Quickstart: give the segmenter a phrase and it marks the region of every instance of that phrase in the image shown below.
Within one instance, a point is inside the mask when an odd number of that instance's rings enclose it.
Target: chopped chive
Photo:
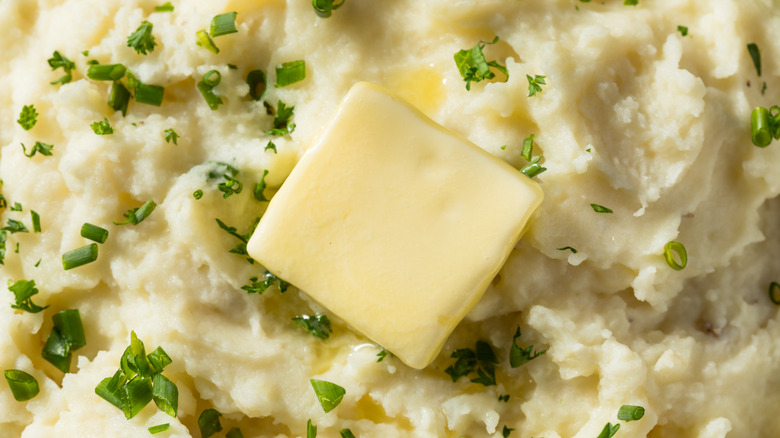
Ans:
[[[122,401],[120,395],[120,389],[127,382],[127,378],[121,370],[119,370],[110,378],[106,378],[101,381],[95,389],[95,393],[121,410],[122,408]]]
[[[262,202],[269,202],[269,200],[265,197],[263,193],[266,187],[265,177],[269,174],[269,170],[265,169],[261,178],[259,182],[255,186],[253,190],[253,195],[256,200]]]
[[[165,423],[163,424],[157,425],[149,427],[148,430],[151,434],[155,434],[168,430],[170,427],[170,423]]]
[[[202,198],[203,194],[203,190],[199,189],[194,192],[193,191],[193,196],[196,200],[200,200]]]
[[[124,77],[127,69],[123,64],[94,64],[89,66],[86,74],[89,79],[100,81],[116,81]]]
[[[136,93],[135,97],[137,102],[157,106],[161,106],[164,95],[164,87],[157,85],[152,85],[141,83],[139,83],[136,89]]]
[[[151,353],[147,355],[147,358],[156,372],[159,373],[163,371],[166,366],[173,362],[169,355],[161,348],[163,347],[159,347]]]
[[[211,38],[208,33],[204,30],[199,30],[196,34],[197,41],[197,45],[203,47],[216,54],[220,51]]]
[[[612,425],[612,424],[608,422],[604,427],[600,433],[597,438],[610,438],[614,436],[620,428],[620,424],[618,424]]]
[[[202,438],[207,438],[222,430],[222,426],[219,419],[222,414],[214,409],[210,408],[203,411],[198,418],[198,426],[200,430]]]
[[[152,200],[149,200],[141,206],[137,208],[128,210],[123,216],[127,219],[123,222],[118,222],[116,221],[112,222],[116,225],[124,225],[129,224],[136,225],[141,222],[145,219],[153,212],[156,207],[156,203]]]
[[[516,368],[546,353],[546,349],[537,351],[533,351],[533,344],[523,348],[517,344],[517,340],[521,337],[521,331],[519,326],[518,326],[514,335],[511,347],[510,348],[510,365],[512,368]]]
[[[8,219],[7,225],[1,228],[0,227],[0,231],[6,231],[12,234],[19,232],[29,233],[29,231],[23,223],[14,219]]]
[[[687,36],[689,30],[687,26],[679,25],[678,24],[677,29],[681,34],[683,37]]]
[[[465,88],[469,91],[471,82],[479,82],[488,79],[494,78],[495,74],[490,69],[491,66],[503,73],[508,79],[509,75],[507,68],[499,63],[495,60],[487,62],[484,56],[483,51],[486,45],[498,43],[500,37],[496,36],[491,42],[480,41],[477,45],[470,49],[464,49],[454,54],[454,60],[459,71],[466,84]]]
[[[532,160],[532,155],[534,139],[534,134],[530,134],[523,142],[523,146],[522,150],[521,155],[525,160],[530,161]]]
[[[296,60],[294,61],[286,62],[281,64],[276,67],[276,73],[277,77],[275,86],[278,88],[287,86],[305,79],[306,74],[305,61],[303,60]]]
[[[614,212],[610,209],[606,207],[602,206],[598,204],[591,203],[590,205],[595,212],[598,213],[612,213]]]
[[[340,431],[340,436],[343,438],[356,438],[355,436],[350,429],[346,428]]]
[[[768,292],[770,300],[776,305],[780,305],[780,283],[772,281],[770,284]]]
[[[635,6],[633,5],[638,5],[638,0],[624,0],[624,5],[630,5]]]
[[[760,147],[766,147],[771,143],[773,138],[772,131],[772,125],[769,110],[761,106],[754,108],[751,114],[751,134],[753,145]]]
[[[51,331],[41,353],[42,357],[64,373],[68,373],[69,372],[72,356],[68,342],[58,329],[55,326]]]
[[[121,111],[123,115],[126,115],[130,96],[129,90],[120,82],[114,81],[112,84],[108,103],[110,107],[116,111]]]
[[[290,120],[294,115],[294,110],[295,106],[287,106],[284,101],[278,100],[278,108],[273,120],[273,128],[265,131],[266,134],[280,136],[290,134],[295,131],[296,124]]]
[[[172,12],[174,11],[174,7],[171,3],[170,1],[167,2],[162,5],[157,6],[153,9],[157,12]]]
[[[213,89],[221,82],[221,74],[216,70],[211,70],[203,76],[202,80],[197,83],[197,87],[206,101],[211,110],[215,110],[223,103],[222,98],[213,93]]]
[[[61,336],[67,344],[69,351],[74,351],[87,345],[83,326],[78,309],[67,309],[59,312],[52,316],[54,326],[59,331]]]
[[[40,220],[40,216],[38,213],[33,210],[30,211],[31,215],[33,230],[34,233],[39,233],[42,231],[41,226]]]
[[[334,383],[322,380],[315,379],[311,378],[310,382],[321,405],[326,414],[338,406],[346,393],[344,388]]]
[[[645,413],[645,409],[640,406],[628,405],[622,405],[619,409],[617,416],[619,420],[627,422],[639,420],[643,417]]]
[[[238,12],[233,11],[215,16],[212,20],[210,27],[210,36],[215,37],[238,32],[235,21]]]
[[[50,82],[52,85],[69,83],[72,79],[72,72],[75,68],[75,64],[67,58],[59,53],[58,51],[54,51],[51,59],[46,60],[53,71],[59,68],[63,68],[65,74],[57,80]]]
[[[564,246],[566,247],[555,248],[558,250],[568,250],[575,254],[577,253],[577,250],[574,248],[570,246]]]
[[[339,1],[337,0],[312,0],[312,5],[317,16],[323,18],[327,18],[332,15],[332,11],[337,9],[343,5],[344,0]]]
[[[39,392],[39,386],[37,380],[29,374],[23,371],[15,369],[4,370],[5,378],[9,386],[13,396],[18,401],[26,401],[35,397]]]
[[[81,228],[80,234],[83,237],[101,244],[107,240],[109,234],[108,230],[92,224],[88,223],[84,223]]]
[[[155,403],[159,409],[174,418],[177,416],[178,404],[178,388],[173,382],[163,375],[158,373],[153,376],[152,381],[153,388],[152,391],[152,396]]]
[[[147,377],[136,376],[121,388],[119,392],[122,403],[122,409],[124,414],[127,419],[131,419],[141,411],[148,403],[152,401],[152,380]]]
[[[307,424],[307,438],[316,438],[317,436],[317,426],[313,424],[311,419],[308,419]]]
[[[253,70],[248,73],[246,81],[249,86],[249,93],[253,100],[257,101],[261,99],[266,90],[267,85],[265,73],[261,70],[257,69],[258,70]]]
[[[762,70],[761,67],[761,56],[760,51],[758,47],[755,43],[750,43],[747,45],[747,49],[750,55],[757,73],[758,77],[761,77]]]
[[[687,263],[687,253],[685,247],[681,243],[674,241],[670,241],[665,245],[664,250],[664,256],[669,266],[676,270],[681,270],[686,267]],[[676,253],[679,259],[678,263],[673,254]]]
[[[547,170],[547,168],[540,165],[539,162],[542,158],[541,156],[537,156],[532,159],[530,163],[520,169],[521,173],[522,173],[530,178],[532,178],[538,175]]]
[[[265,151],[269,150],[269,149],[273,151],[276,155],[278,153],[277,150],[276,145],[272,142],[274,141],[269,140],[267,144],[264,148]]]
[[[23,211],[23,209],[22,205],[18,202],[14,202],[10,209],[12,211]]]
[[[67,252],[62,255],[62,262],[64,270],[68,270],[96,261],[98,256],[98,245],[94,243]]]
[[[526,74],[527,79],[528,83],[528,97],[531,97],[543,91],[541,85],[547,85],[545,80],[546,76],[542,75],[535,75],[532,78],[530,75]]]

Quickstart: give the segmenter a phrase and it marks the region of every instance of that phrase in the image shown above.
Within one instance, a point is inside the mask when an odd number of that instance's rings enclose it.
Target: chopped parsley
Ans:
[[[509,428],[508,426],[504,425],[502,431],[502,436],[503,438],[507,438],[510,436],[511,432],[515,430],[514,428]]]
[[[72,72],[75,68],[75,63],[71,61],[67,58],[55,50],[53,53],[52,58],[49,58],[47,61],[53,72],[54,71],[61,67],[64,71],[64,75],[58,79],[49,83],[53,85],[60,84],[65,84],[71,82],[72,78]]]
[[[0,265],[4,265],[4,260],[6,253],[7,231],[4,230],[0,230]]]
[[[330,412],[338,406],[346,393],[346,390],[342,387],[334,383],[322,380],[311,378],[310,382],[314,390],[315,394],[325,413]]]
[[[343,5],[344,0],[312,0],[312,5],[315,12],[319,17],[323,18],[327,18],[332,15],[332,11],[337,9]]]
[[[247,285],[240,287],[249,294],[262,294],[276,283],[280,293],[285,293],[291,284],[285,281],[268,271],[266,271],[261,280],[256,277],[252,277],[248,280],[251,282]]]
[[[340,431],[340,434],[341,438],[356,438],[352,431],[350,429],[346,428]]]
[[[219,191],[223,193],[223,200],[235,194],[239,194],[243,188],[243,184],[235,178],[235,174],[226,173],[222,175],[225,181],[218,183],[217,187]]]
[[[679,25],[677,27],[677,31],[679,31],[681,35],[682,36],[684,37],[688,35],[688,32],[689,30],[687,26]]]
[[[229,226],[216,217],[216,221],[219,227],[240,241],[234,248],[229,250],[230,253],[247,256],[246,259],[250,264],[254,264],[254,260],[248,256],[247,247],[248,240],[252,235],[256,227],[259,222],[259,218],[256,218],[249,232],[245,234],[239,234],[236,228]]]
[[[389,354],[392,355],[388,350],[383,347],[380,347],[380,351],[376,354],[377,358],[376,362],[378,363],[383,361]]]
[[[563,250],[561,251],[567,250],[571,251],[574,254],[576,254],[578,251],[574,248],[570,246],[564,246],[566,247],[556,248],[558,250]]]
[[[499,395],[498,397],[498,401],[506,403],[509,401],[510,397],[510,395],[509,394],[505,394],[503,395]]]
[[[11,304],[11,308],[33,313],[38,313],[49,306],[42,307],[32,302],[32,296],[36,295],[39,291],[35,286],[35,280],[19,280],[8,287],[15,297],[15,304]]]
[[[145,219],[153,212],[156,207],[154,200],[150,200],[141,205],[140,207],[128,210],[127,212],[122,215],[127,219],[123,222],[118,222],[116,221],[112,222],[116,225],[128,225],[126,224],[137,225]]]
[[[311,316],[303,314],[303,315],[292,318],[296,325],[297,325],[314,336],[321,339],[327,339],[332,332],[331,323],[327,315],[317,315]]]
[[[265,169],[261,178],[259,182],[255,186],[253,190],[253,195],[256,200],[262,202],[270,202],[264,195],[264,191],[266,187],[265,177],[268,175],[269,171]]]
[[[531,97],[543,91],[541,85],[546,85],[545,78],[547,77],[543,75],[536,75],[532,78],[530,75],[526,75],[528,82],[528,97]]]
[[[752,60],[758,76],[761,77],[762,70],[761,65],[761,57],[760,50],[757,45],[758,44],[752,43],[747,44],[747,49]]]
[[[132,48],[139,54],[147,55],[148,52],[152,52],[156,44],[154,36],[152,34],[153,24],[146,20],[144,20],[135,32],[132,33],[127,39],[127,46]]]
[[[98,257],[98,247],[96,243],[93,243],[67,252],[62,255],[62,264],[64,270],[69,270],[96,261]]]
[[[42,230],[40,220],[40,215],[36,212],[34,210],[30,210],[33,230],[34,233],[40,233]]]
[[[12,234],[19,232],[29,233],[29,231],[25,225],[20,221],[13,219],[9,218],[6,226],[0,228],[0,231],[6,231]]]
[[[266,151],[270,149],[271,150],[276,154],[278,153],[276,145],[272,142],[274,141],[269,140],[267,144],[264,149]]]
[[[751,114],[751,138],[754,145],[760,147],[766,147],[775,139],[780,138],[780,106],[774,105],[770,109],[760,106],[754,108]]]
[[[638,5],[638,0],[624,0],[624,5]]]
[[[36,153],[40,153],[42,155],[47,156],[51,156],[54,145],[45,143],[37,141],[31,149],[29,155],[24,143],[20,143],[23,149],[23,154],[29,158],[32,158]]]
[[[547,170],[547,168],[540,165],[539,163],[542,157],[541,155],[533,157],[534,134],[531,134],[524,140],[521,155],[524,159],[528,161],[529,163],[520,169],[521,173],[531,178],[536,176]]]
[[[467,348],[457,349],[451,354],[451,358],[456,359],[455,363],[449,366],[445,371],[451,378],[454,383],[461,377],[467,377],[476,371],[477,376],[470,379],[471,382],[481,384],[484,386],[491,386],[496,385],[495,374],[495,366],[498,362],[491,346],[487,342],[481,341],[477,341],[476,346],[474,350]]]
[[[290,121],[294,114],[294,110],[295,106],[287,106],[283,101],[279,100],[278,103],[278,108],[274,117],[272,129],[265,131],[266,134],[280,136],[291,134],[295,129],[296,124]]]
[[[510,365],[512,368],[516,368],[546,353],[547,350],[533,351],[533,344],[525,348],[520,347],[517,343],[518,338],[520,338],[521,334],[520,326],[518,327],[513,337],[512,344],[510,348]]]
[[[166,143],[170,143],[172,142],[176,145],[178,145],[178,140],[179,136],[174,129],[170,128],[169,129],[165,129],[163,132]]]
[[[178,390],[176,385],[162,374],[165,367],[173,361],[160,346],[147,356],[142,340],[138,339],[134,331],[131,331],[131,343],[125,350],[120,361],[120,367],[114,375],[102,380],[95,389],[96,394],[123,411],[126,418],[130,419],[139,413],[149,402],[154,401],[160,410],[175,418],[178,412]]]
[[[155,434],[168,430],[170,427],[170,423],[165,423],[163,424],[157,425],[149,427],[148,430],[151,434]]]
[[[14,203],[10,208],[11,211],[22,211],[23,209],[22,205],[18,202],[14,202]]]
[[[235,427],[226,433],[225,438],[243,438],[243,434],[242,434],[240,429],[236,427]]]
[[[26,130],[30,130],[37,122],[37,118],[38,114],[33,104],[29,105],[24,105],[21,111],[17,122],[22,128]]]
[[[109,121],[105,117],[103,121],[99,121],[93,122],[90,126],[95,134],[100,135],[107,135],[115,133],[113,129],[110,125]]]
[[[464,49],[454,54],[454,59],[457,67],[466,84],[466,89],[470,90],[471,82],[478,82],[496,77],[494,73],[490,70],[491,66],[504,74],[508,80],[509,74],[507,68],[494,60],[489,62],[484,57],[483,50],[486,45],[495,44],[499,39],[498,35],[490,42],[480,41],[477,45],[470,49]]]

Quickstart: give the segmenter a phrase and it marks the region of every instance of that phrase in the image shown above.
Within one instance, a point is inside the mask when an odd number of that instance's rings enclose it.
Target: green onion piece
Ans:
[[[130,95],[129,90],[120,82],[116,81],[112,83],[112,85],[108,103],[110,107],[116,111],[121,111],[124,117],[127,111]]]
[[[526,139],[524,139],[521,155],[525,160],[529,161],[533,160],[532,159],[533,144],[534,134],[530,134]]]
[[[276,67],[276,75],[277,75],[275,87],[284,87],[303,80],[306,75],[305,60],[297,60],[295,61],[286,62]]]
[[[238,32],[235,21],[238,12],[233,11],[215,16],[212,20],[210,27],[210,36],[215,37]]]
[[[209,35],[205,30],[199,30],[196,34],[197,41],[197,45],[203,47],[216,54],[218,54],[219,50]]]
[[[322,380],[314,379],[310,379],[310,382],[321,405],[326,414],[338,406],[346,393],[345,389],[337,384]]]
[[[132,72],[128,70],[127,75],[127,88],[131,90],[135,90],[141,82],[138,80]]]
[[[99,121],[93,122],[90,126],[95,134],[100,135],[109,135],[115,132],[114,131],[106,117],[103,121]]]
[[[199,189],[194,192],[193,191],[193,196],[196,200],[200,200],[202,198],[203,194],[203,190]]]
[[[266,90],[267,86],[266,77],[265,73],[261,70],[257,69],[258,70],[253,70],[248,73],[246,81],[249,86],[249,93],[253,100],[257,101],[261,99]]]
[[[8,219],[7,225],[1,228],[0,230],[9,232],[12,234],[19,232],[29,233],[29,231],[23,223],[19,221],[12,219]]]
[[[31,297],[35,295],[39,292],[35,285],[35,280],[20,280],[7,287],[15,296],[15,304],[10,305],[12,308],[29,312],[30,313],[38,313],[49,306],[42,307],[33,303]]]
[[[750,55],[752,60],[758,76],[761,77],[761,55],[758,46],[754,43],[747,44],[747,49]]]
[[[355,436],[350,429],[346,428],[340,431],[340,436],[343,438],[355,438]]]
[[[303,315],[292,318],[293,321],[299,326],[314,336],[321,339],[327,339],[332,331],[329,319],[326,315],[317,315],[313,316]]]
[[[638,0],[624,0],[624,5],[638,5]]]
[[[619,409],[617,416],[619,420],[627,422],[639,420],[643,417],[645,413],[645,409],[640,406],[628,405],[622,405]]]
[[[146,218],[153,212],[156,207],[156,203],[152,200],[149,200],[141,206],[137,208],[128,210],[123,216],[127,219],[123,222],[114,221],[113,223],[116,225],[124,225],[129,224],[136,225],[141,222]]]
[[[74,351],[86,345],[86,340],[83,326],[78,309],[67,309],[59,312],[52,316],[54,326],[59,330],[60,334],[69,347],[69,351]]]
[[[139,83],[136,89],[136,93],[135,97],[137,102],[157,106],[161,106],[164,95],[164,87],[157,85],[152,85]]]
[[[14,202],[13,206],[9,209],[12,211],[23,211],[23,209],[22,205],[18,202]]]
[[[172,5],[170,1],[169,1],[159,6],[155,6],[154,10],[157,12],[170,12],[174,11],[174,6]]]
[[[216,110],[219,105],[223,103],[222,98],[213,93],[213,89],[221,82],[221,74],[215,70],[211,70],[204,75],[201,81],[197,82],[197,88],[203,96],[211,110]]]
[[[768,292],[770,300],[776,305],[780,305],[780,283],[772,281],[770,284]]]
[[[317,436],[317,426],[313,424],[311,419],[308,419],[307,424],[307,438],[316,438]]]
[[[89,245],[76,249],[67,252],[62,255],[62,262],[64,270],[68,270],[96,261],[98,256],[98,245],[94,243]]]
[[[279,153],[277,151],[276,145],[272,142],[274,141],[269,140],[269,141],[265,147],[264,148],[265,151],[269,150],[269,149],[273,151],[275,154]]]
[[[157,347],[154,351],[147,356],[147,358],[157,373],[162,372],[166,366],[172,363],[172,359],[168,355],[161,347]]]
[[[618,424],[612,425],[611,423],[607,423],[602,430],[600,434],[599,434],[597,438],[610,438],[614,436],[620,428],[620,424]]]
[[[681,270],[686,267],[687,263],[687,253],[685,247],[681,243],[674,241],[670,241],[665,245],[664,250],[664,256],[669,266],[676,270]],[[679,259],[679,263],[676,261],[673,253],[676,253]]]
[[[760,106],[755,108],[754,108],[751,114],[751,129],[752,141],[755,146],[762,147],[768,146],[772,141],[773,136],[772,133],[772,125],[770,117],[770,112],[765,108]]]
[[[162,411],[174,418],[177,416],[178,404],[178,388],[171,380],[159,373],[152,378],[152,384],[153,388],[152,392],[152,396],[155,403]]]
[[[42,357],[48,361],[58,369],[64,373],[68,373],[69,372],[72,355],[69,350],[70,348],[66,339],[62,336],[60,331],[55,326],[51,331],[41,353]]]
[[[107,239],[109,234],[108,230],[98,226],[88,223],[84,223],[81,228],[80,234],[83,237],[98,243],[104,243]]]
[[[612,213],[614,212],[610,209],[606,207],[597,204],[591,203],[590,205],[595,212],[598,213]]]
[[[153,24],[146,20],[144,20],[137,30],[130,35],[127,39],[127,46],[132,48],[139,54],[145,55],[149,52],[153,51],[156,44],[155,40],[152,34]]]
[[[119,390],[126,384],[127,378],[121,370],[118,370],[113,377],[103,379],[94,390],[96,394],[121,410],[123,405]]]
[[[158,425],[149,427],[148,430],[151,434],[155,434],[168,430],[170,427],[170,423],[166,423]]]
[[[312,0],[312,5],[316,14],[322,18],[327,18],[332,15],[332,11],[337,9],[343,5],[344,0],[339,1],[337,0]]]
[[[537,156],[532,159],[530,163],[520,169],[521,173],[522,173],[530,178],[532,178],[543,172],[547,170],[547,168],[540,165],[539,162],[542,158],[541,156]]]
[[[124,352],[120,360],[120,368],[127,377],[132,379],[137,375],[144,377],[150,377],[154,373],[154,369],[145,352],[145,348],[143,342],[139,339],[134,331],[131,331],[131,342]]]
[[[136,376],[124,385],[120,390],[120,397],[122,401],[122,409],[124,414],[127,419],[131,419],[141,411],[148,403],[152,401],[152,381],[147,377]]]
[[[261,178],[259,182],[255,186],[253,190],[253,195],[256,200],[262,202],[269,202],[269,200],[265,197],[263,193],[266,187],[265,178],[268,174],[269,170],[265,169]]]
[[[34,398],[39,392],[39,386],[37,380],[29,374],[23,371],[15,369],[4,370],[5,378],[11,390],[13,397],[18,401],[24,401]]]
[[[207,438],[222,430],[222,426],[219,419],[222,414],[216,410],[211,408],[203,411],[198,418],[198,426],[200,430],[202,438]]]
[[[235,427],[234,427],[226,434],[225,438],[243,438],[243,435],[239,428]]]
[[[37,118],[38,114],[36,109],[35,109],[34,105],[24,105],[21,111],[17,122],[22,128],[26,130],[30,130],[37,122]]]
[[[123,64],[95,64],[89,66],[86,74],[89,79],[100,81],[116,81],[125,76],[127,69]]]

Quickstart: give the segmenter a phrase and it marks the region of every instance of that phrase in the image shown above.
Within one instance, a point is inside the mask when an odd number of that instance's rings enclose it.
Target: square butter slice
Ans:
[[[302,158],[269,205],[248,245],[248,253],[274,274],[295,285],[367,337],[392,352],[410,367],[423,368],[432,362],[453,329],[476,304],[518,240],[529,217],[543,199],[541,188],[520,172],[456,134],[435,123],[412,106],[378,86],[360,82],[350,90],[327,127]]]

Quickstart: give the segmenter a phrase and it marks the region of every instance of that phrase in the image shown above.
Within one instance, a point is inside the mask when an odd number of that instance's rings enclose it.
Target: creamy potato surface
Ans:
[[[761,148],[751,144],[751,110],[780,104],[780,4],[773,0],[641,0],[637,2],[564,0],[346,1],[328,17],[317,16],[310,0],[172,2],[173,11],[147,0],[1,1],[0,186],[5,206],[0,212],[3,300],[0,304],[0,368],[28,372],[39,384],[39,393],[27,401],[16,401],[7,382],[0,382],[0,437],[150,437],[149,427],[169,423],[161,437],[201,437],[197,419],[209,408],[220,412],[221,437],[237,427],[245,437],[306,437],[309,419],[320,437],[337,437],[347,428],[357,437],[432,437],[595,438],[619,424],[615,437],[773,437],[780,434],[780,340],[779,291],[769,286],[780,279],[780,171],[780,143]],[[545,171],[534,176],[545,194],[524,235],[476,307],[458,325],[431,366],[413,370],[358,333],[299,290],[270,276],[244,253],[246,241],[271,199],[328,121],[349,88],[360,80],[379,84],[409,101],[432,119],[520,170],[530,164],[521,151],[530,134]],[[97,386],[117,371],[134,331],[150,353],[159,345],[172,360],[161,373],[178,387],[178,413],[172,418],[152,402],[131,418],[95,392]],[[41,356],[54,327],[52,317],[64,309],[79,309],[87,345],[75,349],[66,374]],[[93,243],[80,235],[84,222],[102,227],[110,233],[92,262],[65,271],[62,255]],[[453,56],[480,46],[494,76],[466,85]],[[310,379],[335,383],[346,391],[338,406],[326,413]],[[215,16],[236,11],[236,32],[212,37],[215,54],[204,35]],[[37,313],[12,308],[22,281],[35,281]],[[278,65],[304,60],[305,79],[277,88]],[[87,74],[94,63],[126,67],[117,84]],[[156,44],[139,53],[127,39],[146,21]],[[246,78],[254,70],[264,71],[268,85],[260,99]],[[617,417],[622,405],[643,407],[644,417],[630,422]],[[680,242],[688,255],[684,269],[676,251],[664,258],[668,242]],[[125,115],[118,108],[116,92],[123,85],[131,94]],[[318,315],[330,318],[331,330],[307,330]],[[157,207],[147,216],[133,211],[152,199]],[[760,74],[748,48],[751,43],[761,51]],[[164,87],[161,106],[152,104],[157,88]],[[114,132],[99,135],[104,119]],[[398,291],[408,280],[398,276]]]

